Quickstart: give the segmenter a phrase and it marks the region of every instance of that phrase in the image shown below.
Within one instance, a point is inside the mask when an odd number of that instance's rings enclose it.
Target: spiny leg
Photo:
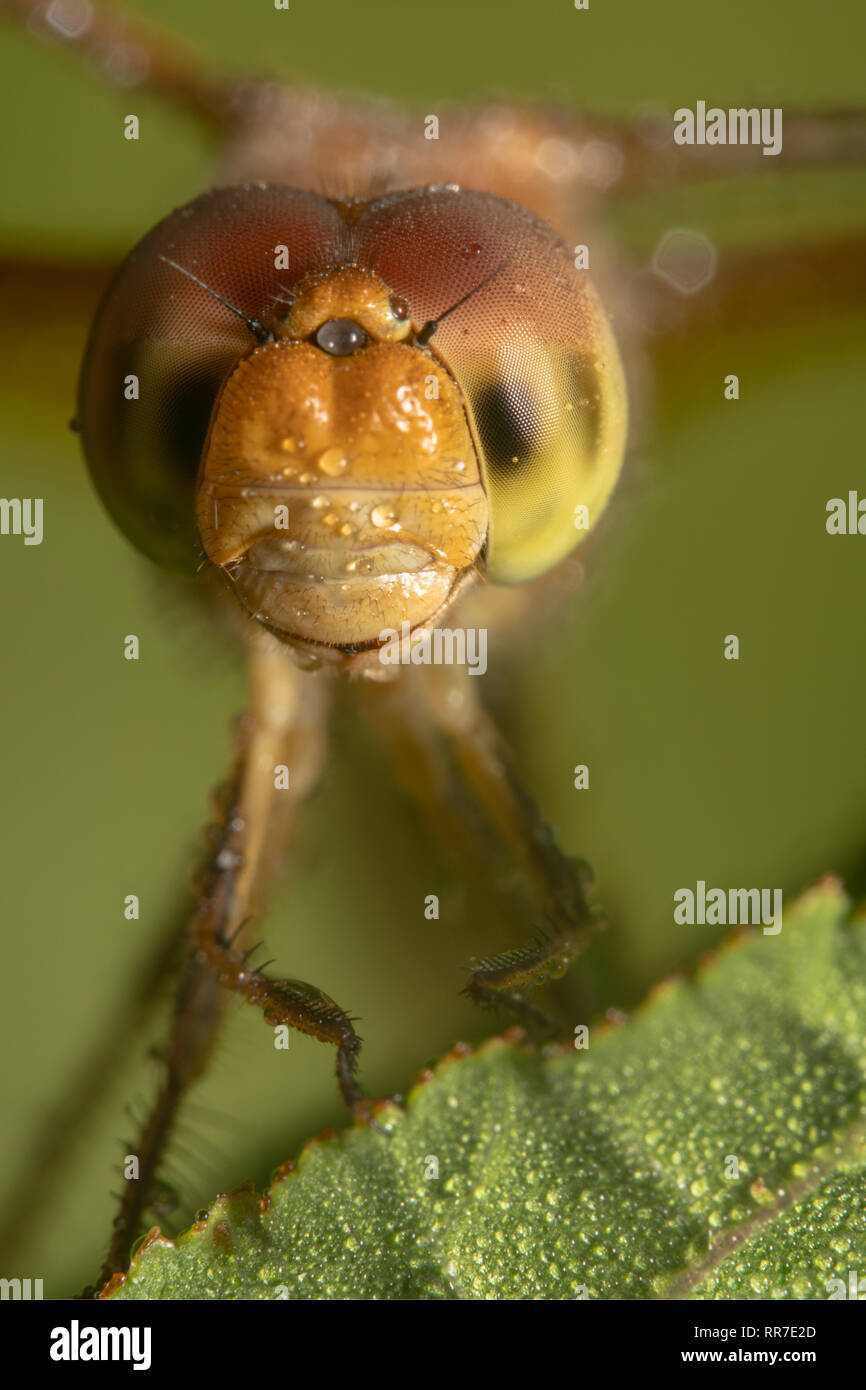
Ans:
[[[674,111],[659,107],[629,118],[610,118],[595,114],[559,112],[560,136],[574,149],[574,172],[561,182],[596,186],[607,198],[617,199],[709,180],[831,167],[866,166],[866,111],[862,108],[814,110],[784,107],[778,132],[782,137],[778,154],[767,157],[763,143],[676,143],[674,139]]]
[[[525,999],[522,992],[562,976],[601,924],[600,916],[590,904],[587,892],[591,877],[586,865],[563,854],[531,799],[522,789],[492,720],[480,703],[472,677],[456,666],[443,666],[400,672],[407,698],[444,737],[452,756],[454,769],[510,855],[525,870],[533,885],[552,930],[538,933],[532,943],[475,961],[465,993],[481,1006],[507,1008],[525,1022],[548,1029],[554,1026],[546,1013]]]
[[[548,916],[558,925],[589,924],[593,917],[586,891],[592,876],[584,862],[563,854],[531,798],[525,792],[510,761],[497,727],[478,696],[476,683],[458,666],[430,667],[423,689],[429,715],[450,743],[463,776],[513,856],[525,867],[541,896]]]
[[[61,45],[98,70],[104,80],[121,88],[149,90],[167,98],[209,124],[219,126],[230,116],[234,84],[213,75],[195,49],[149,20],[144,20],[108,5],[65,3],[48,0],[0,0],[0,13],[26,25],[37,37]]]
[[[259,178],[317,188],[324,176],[332,191],[356,192],[359,186],[416,186],[445,181],[477,186],[481,170],[485,189],[521,203],[564,231],[572,222],[575,208],[709,179],[804,169],[866,165],[866,114],[862,109],[814,110],[783,109],[783,142],[778,156],[766,158],[763,143],[675,144],[673,111],[660,110],[627,118],[613,118],[569,108],[529,107],[492,102],[444,111],[441,138],[434,142],[419,139],[420,119],[381,102],[348,99],[265,76],[242,82],[220,76],[192,47],[152,23],[99,4],[66,5],[41,0],[0,0],[0,12],[24,23],[37,35],[61,43],[120,88],[155,91],[229,139],[222,170],[227,183]]]
[[[354,1031],[351,1018],[324,993],[303,981],[285,979],[275,980],[250,964],[250,951],[242,948],[249,934],[250,921],[245,910],[252,906],[251,898],[241,881],[250,864],[247,812],[241,786],[237,786],[237,796],[228,807],[217,850],[210,861],[200,907],[193,920],[191,932],[197,961],[211,968],[220,985],[243,996],[251,1004],[259,1008],[270,1026],[286,1025],[337,1047],[336,1074],[345,1103],[356,1112],[362,1108],[363,1097],[354,1075],[361,1040]],[[274,763],[262,768],[263,779],[273,779]]]
[[[445,863],[451,866],[471,895],[477,895],[483,925],[490,928],[491,948],[525,931],[533,916],[530,895],[515,891],[513,873],[504,882],[500,843],[494,829],[488,824],[471,791],[455,770],[449,749],[422,702],[413,696],[415,681],[400,679],[386,682],[359,682],[354,692],[374,732],[386,750],[396,779],[415,805],[427,835],[440,846]]]
[[[506,1007],[528,1021],[552,1026],[546,1015],[523,998],[523,991],[560,979],[589,944],[592,934],[603,927],[603,918],[590,904],[591,871],[586,863],[563,854],[549,826],[542,820],[538,808],[522,788],[504,752],[490,718],[477,701],[473,722],[474,734],[462,729],[456,733],[455,749],[465,776],[491,810],[504,839],[524,864],[536,884],[552,929],[538,931],[531,943],[474,961],[465,994],[484,1007]]]
[[[771,247],[765,250],[720,251],[716,268],[706,287],[695,293],[684,293],[663,277],[644,273],[632,284],[633,310],[647,329],[646,350],[656,358],[692,353],[698,341],[731,329],[740,332],[794,318],[799,324],[804,316],[832,306],[862,304],[866,285],[866,232],[861,232],[813,244]]]
[[[348,1016],[322,992],[298,980],[273,980],[249,964],[249,936],[255,916],[262,909],[280,851],[301,804],[317,778],[323,760],[325,693],[322,678],[300,673],[277,642],[251,623],[247,630],[250,676],[250,707],[240,724],[240,745],[234,772],[218,794],[218,820],[209,832],[209,855],[197,880],[198,902],[190,924],[190,953],[178,993],[168,1044],[161,1056],[165,1076],[137,1143],[138,1179],[127,1180],[100,1282],[125,1269],[181,1100],[207,1064],[223,1012],[227,989],[236,991],[261,1010],[270,1025],[286,1024],[337,1047],[336,1073],[342,1095],[354,1112],[364,1114],[364,1103],[354,1075],[360,1041]]]

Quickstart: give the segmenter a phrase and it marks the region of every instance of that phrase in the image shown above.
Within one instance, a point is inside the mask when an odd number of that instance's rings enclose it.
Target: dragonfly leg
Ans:
[[[245,899],[238,891],[236,874],[246,865],[243,847],[246,824],[240,799],[229,807],[218,851],[209,863],[209,881],[191,928],[196,958],[210,967],[220,986],[243,996],[247,1002],[260,1009],[271,1026],[288,1026],[336,1047],[336,1076],[345,1103],[354,1111],[363,1111],[363,1096],[354,1074],[361,1040],[353,1029],[352,1020],[332,999],[312,985],[293,979],[274,979],[249,963],[249,952],[241,949],[249,923],[238,919],[238,909]]]
[[[691,355],[702,341],[710,341],[727,331],[743,333],[792,319],[800,332],[809,332],[809,314],[819,314],[827,307],[861,303],[866,289],[866,238],[862,231],[817,242],[759,249],[721,250],[714,273],[706,286],[695,294],[684,294],[661,276],[644,270],[632,278],[624,293],[631,298],[630,310],[645,329],[644,345],[648,355],[657,360]]]
[[[411,800],[423,824],[426,838],[438,846],[444,864],[452,870],[468,897],[467,908],[484,929],[489,928],[491,951],[524,934],[538,909],[531,894],[513,872],[513,862],[503,859],[501,842],[477,804],[477,799],[455,768],[451,750],[427,712],[424,702],[414,697],[414,681],[401,679],[389,682],[358,682],[357,693],[371,726],[389,756],[391,768],[405,795]]]
[[[238,755],[231,777],[217,794],[217,821],[208,833],[208,857],[196,880],[197,904],[189,926],[190,952],[178,992],[168,1042],[159,1057],[164,1067],[163,1081],[137,1141],[138,1177],[126,1181],[101,1282],[126,1268],[181,1101],[207,1064],[223,1013],[227,989],[237,991],[262,1010],[270,1023],[285,1023],[336,1045],[339,1086],[348,1104],[359,1111],[362,1099],[353,1075],[359,1044],[350,1019],[320,992],[298,981],[274,981],[249,964],[248,937],[257,914],[263,909],[277,859],[301,804],[317,778],[324,756],[325,686],[320,678],[297,671],[278,642],[251,625],[249,633],[250,708],[240,722]]]
[[[765,175],[775,168],[783,172],[811,168],[863,166],[866,162],[866,113],[862,108],[827,110],[825,111],[787,108],[777,117],[780,146],[777,154],[766,158],[762,142],[719,144],[675,143],[673,111],[652,113],[632,121],[594,119],[596,138],[609,141],[619,152],[620,170],[611,192],[613,196],[629,195],[645,190],[653,192],[685,183],[756,174]]]
[[[516,776],[495,725],[476,694],[474,682],[459,667],[427,667],[419,680],[412,671],[405,674],[409,704],[424,704],[426,716],[446,739],[456,772],[510,857],[525,871],[544,910],[550,929],[537,932],[532,943],[473,961],[465,994],[481,1006],[507,1009],[529,1024],[550,1029],[554,1026],[546,1013],[524,998],[524,992],[563,975],[601,925],[601,918],[589,901],[590,871],[582,861],[566,857]],[[418,688],[408,692],[408,682]]]
[[[138,89],[149,90],[169,99],[206,123],[219,127],[231,118],[237,84],[213,75],[195,48],[151,22],[108,6],[95,4],[65,10],[45,0],[0,0],[0,14],[26,25],[35,36],[63,47],[99,71],[104,80],[128,91]]]

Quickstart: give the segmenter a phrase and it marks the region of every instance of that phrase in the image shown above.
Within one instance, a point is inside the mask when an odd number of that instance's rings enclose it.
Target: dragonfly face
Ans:
[[[415,633],[439,622],[478,571],[506,584],[533,578],[561,560],[587,530],[574,524],[577,507],[593,522],[607,501],[622,463],[626,422],[624,378],[607,318],[590,284],[551,229],[514,203],[446,185],[342,203],[280,186],[252,185],[210,193],[172,214],[137,246],[116,276],[97,317],[82,376],[79,413],[85,451],[97,486],[114,518],[137,547],[169,567],[194,571],[204,559],[223,571],[245,609],[311,663],[324,658],[382,673],[376,654],[387,632],[407,623]]]

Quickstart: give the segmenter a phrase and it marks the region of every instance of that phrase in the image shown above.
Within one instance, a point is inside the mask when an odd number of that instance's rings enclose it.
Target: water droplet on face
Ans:
[[[345,571],[348,573],[354,573],[357,569],[357,561],[353,560],[347,562],[345,566]]]
[[[321,510],[331,505],[328,497],[321,495],[316,495],[311,501],[310,506],[317,510]]]
[[[344,537],[351,537],[354,533],[354,529],[348,523],[344,523],[339,530],[339,534]]]
[[[372,510],[370,519],[373,525],[378,528],[384,528],[392,525],[396,518],[393,508],[379,504]]]
[[[296,448],[295,441],[291,436],[281,438],[279,446],[282,451],[289,453],[294,453]]]
[[[318,460],[318,465],[319,470],[329,476],[334,477],[338,476],[348,468],[348,460],[341,449],[334,447],[326,450],[321,454]]]
[[[317,481],[314,474],[307,472],[305,472],[300,475],[299,481],[302,485],[307,486],[316,481]]]
[[[329,512],[323,519],[323,524],[331,528],[337,525],[339,518],[335,513]]]
[[[455,469],[457,472],[461,472],[465,471],[466,465],[463,460],[458,460],[455,465]]]

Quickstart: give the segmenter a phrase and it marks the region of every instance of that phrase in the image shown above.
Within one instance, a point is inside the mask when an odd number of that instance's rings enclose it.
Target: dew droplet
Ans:
[[[323,451],[318,460],[318,468],[327,475],[333,477],[339,476],[348,466],[348,460],[341,449],[333,447]]]
[[[394,522],[396,518],[393,508],[379,504],[372,510],[370,519],[373,525],[378,528],[383,528],[391,526]]]
[[[328,497],[321,495],[316,495],[311,501],[310,506],[317,510],[321,510],[331,505]]]

